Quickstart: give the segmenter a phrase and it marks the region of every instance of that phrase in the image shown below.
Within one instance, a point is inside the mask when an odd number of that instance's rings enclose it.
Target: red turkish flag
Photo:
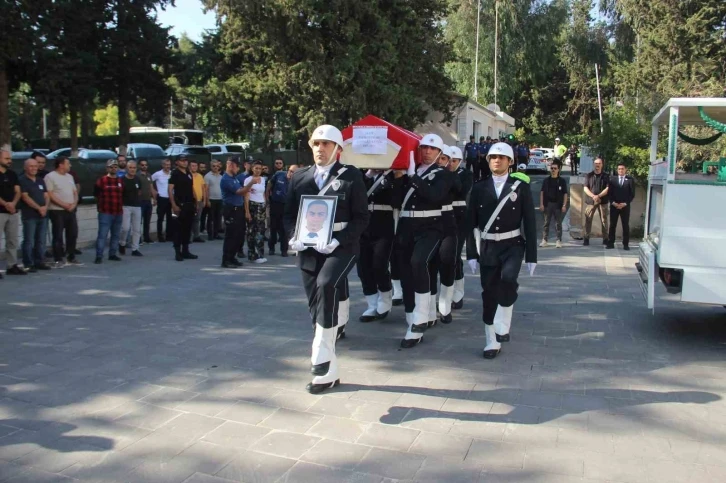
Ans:
[[[407,169],[409,165],[409,160],[413,158],[415,162],[419,163],[418,148],[421,136],[413,132],[390,123],[372,115],[369,115],[342,130],[344,144],[344,148],[340,158],[341,162],[361,168],[374,169]]]

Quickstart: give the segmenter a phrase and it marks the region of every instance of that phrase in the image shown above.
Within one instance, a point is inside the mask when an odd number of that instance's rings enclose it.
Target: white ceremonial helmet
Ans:
[[[463,156],[462,151],[459,147],[455,146],[450,146],[450,150],[449,154],[450,158],[455,159],[459,159],[459,160],[463,159]]]
[[[419,146],[428,146],[432,147],[437,148],[447,155],[444,151],[446,146],[443,142],[442,137],[432,133],[430,133],[423,136],[419,143]]]
[[[309,145],[312,149],[314,141],[329,141],[335,143],[343,150],[343,137],[341,131],[337,128],[331,125],[321,125],[316,128],[313,133],[308,142]]]
[[[488,162],[490,155],[502,155],[507,157],[513,160],[514,156],[512,147],[508,144],[503,142],[498,142],[493,145],[489,150],[487,157]]]

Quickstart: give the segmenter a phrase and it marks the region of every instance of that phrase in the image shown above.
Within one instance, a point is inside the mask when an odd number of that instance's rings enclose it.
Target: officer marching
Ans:
[[[482,298],[483,306],[482,319],[485,324],[486,344],[482,356],[487,359],[494,359],[501,350],[501,342],[509,339],[509,334],[497,334],[494,325],[494,321],[498,306],[509,311],[517,299],[518,285],[517,281],[523,257],[532,276],[537,262],[535,214],[532,196],[529,185],[508,174],[509,165],[514,159],[512,147],[505,143],[496,143],[490,148],[487,157],[492,176],[473,186],[466,215],[468,227],[472,229],[467,242],[467,260],[473,274],[479,264],[481,271]]]
[[[288,190],[283,219],[287,233],[292,233],[289,246],[298,253],[297,264],[301,271],[303,283],[308,299],[308,304],[315,329],[315,333],[312,345],[311,372],[314,376],[306,388],[309,393],[317,394],[340,383],[335,347],[341,294],[346,288],[346,277],[353,267],[360,249],[360,238],[367,226],[370,218],[365,185],[360,170],[342,164],[336,160],[343,148],[343,138],[339,129],[329,125],[322,125],[315,129],[309,141],[313,154],[315,165],[295,171]],[[322,240],[313,248],[306,248],[295,232],[300,202],[302,195],[324,195],[337,197],[332,241]]]
[[[370,221],[361,238],[361,251],[357,266],[357,270],[367,304],[367,308],[359,318],[360,322],[370,322],[383,319],[387,316],[392,307],[393,289],[389,267],[394,236],[394,207],[400,203],[402,184],[403,179],[396,179],[392,171],[368,170],[365,177],[368,200],[368,209],[371,215]],[[397,196],[398,202],[393,198]]]
[[[466,167],[462,166],[462,152],[460,148],[454,146],[450,147],[451,161],[449,168],[459,177],[460,189],[454,192],[452,204],[457,228],[457,240],[455,273],[452,298],[451,303],[451,309],[459,309],[463,308],[464,287],[464,275],[463,262],[461,257],[468,230],[466,226],[466,216],[467,198],[473,186],[473,175]],[[439,306],[440,313],[444,314]]]
[[[450,189],[449,180],[436,162],[444,150],[444,143],[438,135],[426,134],[419,143],[422,162],[417,169],[412,158],[408,170],[395,170],[395,179],[405,177],[403,189],[404,197],[401,204],[401,210],[394,243],[394,248],[400,271],[408,330],[401,344],[401,348],[411,348],[420,342],[428,326],[431,302],[431,263],[436,254],[443,234],[442,215],[442,205]]]

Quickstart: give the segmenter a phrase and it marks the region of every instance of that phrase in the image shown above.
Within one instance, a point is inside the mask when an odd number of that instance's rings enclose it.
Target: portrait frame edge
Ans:
[[[329,207],[329,215],[326,225],[328,231],[328,235],[326,240],[327,244],[331,243],[333,236],[333,229],[335,222],[335,216],[337,208],[338,197],[333,195],[301,195],[295,230],[296,237],[300,242],[301,240],[306,247],[313,247],[318,243],[312,242],[306,242],[300,239],[300,235],[303,231],[303,224],[305,219],[304,214],[304,209],[306,205],[313,201],[324,201]]]

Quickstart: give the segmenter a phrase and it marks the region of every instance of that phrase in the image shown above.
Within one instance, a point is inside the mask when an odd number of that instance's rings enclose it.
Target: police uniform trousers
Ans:
[[[467,235],[465,227],[465,213],[466,207],[454,207],[457,225],[457,241],[455,267],[454,284],[454,289],[452,298],[452,302],[457,303],[463,299],[464,295],[464,264],[462,258],[463,249]]]
[[[371,232],[370,228],[363,233],[360,240],[361,249],[357,266],[357,270],[367,304],[367,308],[362,316],[374,317],[378,318],[388,314],[391,308],[392,300],[392,286],[391,275],[389,271],[389,263],[393,247],[392,224],[393,226],[392,212],[378,212],[374,223],[380,223],[380,228],[383,223],[390,223],[391,232],[379,233]]]
[[[395,244],[394,242],[391,252],[389,261],[391,281],[393,292],[392,299],[395,301],[400,301],[396,303],[398,304],[402,303],[403,297],[402,287],[401,283],[400,266],[398,262],[397,253],[395,249]]]
[[[187,253],[189,244],[191,240],[192,227],[195,217],[196,202],[184,202],[176,204],[180,209],[180,211],[176,217],[172,216],[171,220],[172,222],[174,238],[174,247],[177,251],[181,250]]]
[[[301,269],[303,283],[308,299],[309,308],[315,331],[312,347],[311,366],[327,365],[327,371],[321,375],[316,375],[313,379],[312,384],[321,384],[332,383],[338,379],[338,366],[335,351],[335,343],[338,337],[338,329],[340,310],[348,312],[347,276],[352,269],[356,259],[356,255],[333,253],[329,255],[323,255],[309,248],[303,256],[310,257],[315,257],[315,270]]]
[[[443,217],[444,232],[438,252],[438,272],[441,285],[439,297],[439,304],[438,308],[440,313],[445,316],[451,313],[451,304],[453,300],[454,285],[456,270],[456,265],[459,242],[459,236],[456,222],[453,210],[444,212]]]
[[[406,318],[409,328],[406,334],[405,339],[421,339],[430,319],[431,296],[433,289],[435,295],[435,282],[432,286],[432,277],[435,281],[435,268],[432,264],[436,258],[442,235],[441,231],[435,227],[427,227],[417,230],[413,224],[409,225],[410,219],[402,218],[399,223],[395,244],[395,249],[401,277]]]
[[[483,307],[482,320],[487,325],[493,325],[498,305],[504,307],[511,307],[516,302],[518,295],[518,278],[525,252],[525,242],[521,236],[513,239],[497,241],[481,240],[481,253],[479,257]]]
[[[223,245],[223,261],[229,261],[235,259],[240,243],[244,239],[246,230],[246,220],[244,210],[244,206],[236,206],[225,204],[222,211],[224,218],[225,231]]]

